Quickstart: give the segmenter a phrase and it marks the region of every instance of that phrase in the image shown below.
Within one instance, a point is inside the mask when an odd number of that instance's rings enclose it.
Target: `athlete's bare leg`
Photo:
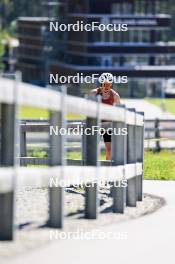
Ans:
[[[111,142],[105,142],[106,154],[106,160],[111,160]]]

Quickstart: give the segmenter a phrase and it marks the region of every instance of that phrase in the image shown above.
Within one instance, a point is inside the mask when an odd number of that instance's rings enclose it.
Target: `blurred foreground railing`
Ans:
[[[144,123],[143,113],[135,112],[135,109],[127,109],[124,107],[116,107],[102,104],[94,101],[66,95],[64,88],[62,92],[45,89],[22,83],[18,81],[12,81],[0,78],[0,85],[1,142],[0,161],[1,166],[0,171],[0,240],[12,240],[14,237],[14,196],[16,191],[20,188],[27,187],[40,188],[49,188],[49,213],[48,226],[58,228],[63,228],[64,203],[63,200],[64,187],[69,187],[78,183],[85,186],[85,217],[89,219],[96,219],[98,216],[98,198],[99,180],[112,183],[113,209],[114,213],[124,213],[125,206],[136,206],[138,200],[142,201],[143,163]],[[100,144],[99,143],[100,136],[97,132],[93,135],[86,135],[81,143],[84,144],[83,151],[83,167],[77,160],[77,165],[69,165],[72,161],[66,161],[65,156],[65,147],[66,137],[62,135],[49,134],[49,158],[48,163],[49,167],[36,168],[30,167],[20,167],[20,136],[20,125],[17,118],[17,112],[18,106],[28,106],[48,109],[50,112],[49,125],[66,128],[65,114],[67,111],[86,116],[86,128],[101,125],[100,120],[103,119],[112,121],[112,128],[127,128],[127,136],[112,134],[112,161],[99,161]],[[127,184],[126,188],[121,184],[117,184],[126,179]],[[58,182],[54,186],[53,182]],[[64,186],[61,185],[64,180]]]

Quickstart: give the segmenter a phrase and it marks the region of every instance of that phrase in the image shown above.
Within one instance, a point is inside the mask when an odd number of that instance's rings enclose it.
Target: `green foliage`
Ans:
[[[0,43],[0,58],[4,53],[4,48],[1,42]]]
[[[42,14],[42,9],[41,0],[36,1],[34,0],[29,0],[31,1],[25,0],[0,0],[0,13],[3,14],[1,20],[1,28],[4,29],[5,29],[13,35],[17,34],[16,33],[16,27],[15,20],[20,16],[41,16]]]
[[[0,70],[3,70],[2,57],[3,56],[5,51],[4,44],[3,42],[5,41],[6,42],[10,45],[10,41],[11,37],[9,33],[5,30],[0,30]]]
[[[4,53],[4,46],[2,42],[3,38],[3,36],[1,35],[3,35],[1,31],[0,33],[0,72],[3,68],[3,64],[1,63],[1,59]]]

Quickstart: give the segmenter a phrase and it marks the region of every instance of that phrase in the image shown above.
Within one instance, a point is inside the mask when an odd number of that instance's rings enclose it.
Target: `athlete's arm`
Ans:
[[[119,105],[120,103],[120,97],[118,93],[116,93],[113,89],[112,91],[114,95],[114,105]]]
[[[90,91],[90,95],[94,96],[93,95],[95,96],[97,93],[97,89],[93,89]]]

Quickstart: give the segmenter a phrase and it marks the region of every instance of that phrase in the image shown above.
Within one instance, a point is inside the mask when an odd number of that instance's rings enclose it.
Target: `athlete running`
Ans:
[[[96,95],[94,96],[100,95],[102,100],[101,99],[102,103],[110,105],[119,105],[120,103],[120,98],[119,94],[115,92],[112,88],[113,76],[111,73],[103,73],[100,77],[99,79],[101,83],[101,86],[95,89],[92,89],[90,93],[92,95]],[[111,135],[110,135],[106,132],[103,136],[104,141],[105,145],[106,153],[106,160],[111,160]],[[102,122],[107,122],[104,120],[102,120]]]

